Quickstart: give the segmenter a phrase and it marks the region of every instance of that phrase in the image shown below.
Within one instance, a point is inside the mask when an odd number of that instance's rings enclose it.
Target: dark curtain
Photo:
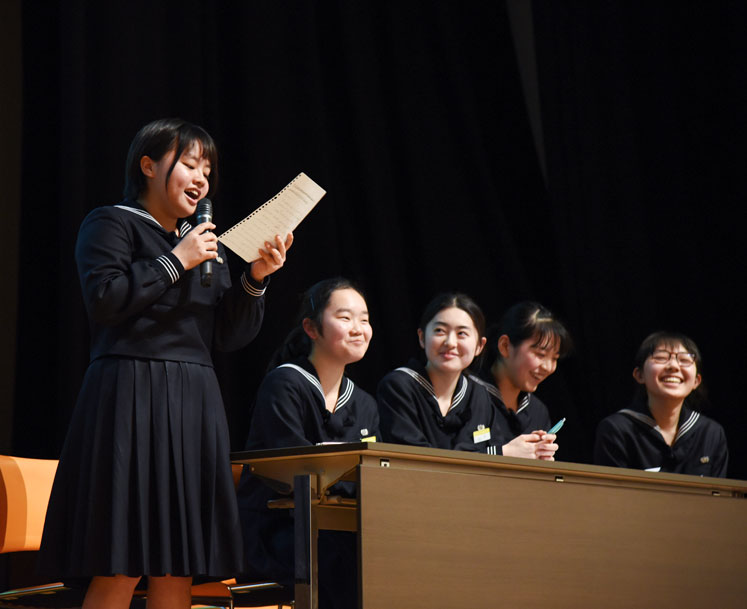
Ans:
[[[633,390],[629,361],[644,334],[663,325],[692,333],[705,354],[713,405],[709,414],[726,425],[734,457],[733,477],[747,474],[737,434],[744,417],[739,411],[736,362],[729,356],[744,333],[740,309],[733,305],[741,246],[733,207],[745,188],[737,179],[739,66],[729,56],[740,32],[736,5],[593,3],[538,2],[533,5],[548,177],[544,183],[528,122],[506,9],[503,2],[182,2],[64,2],[44,10],[37,4],[24,4],[24,137],[17,373],[14,436],[15,454],[55,457],[60,449],[87,360],[87,326],[72,257],[77,227],[90,208],[119,201],[127,146],[139,126],[156,117],[178,115],[205,126],[220,143],[221,185],[216,200],[216,224],[227,229],[303,170],[329,192],[299,229],[285,269],[272,278],[263,333],[248,349],[215,357],[236,449],[241,448],[248,429],[247,411],[270,355],[292,325],[299,293],[318,279],[339,274],[358,280],[367,293],[374,329],[373,345],[364,361],[351,367],[351,376],[372,393],[379,378],[417,352],[415,330],[422,306],[437,292],[456,288],[472,295],[494,321],[513,301],[534,297],[568,320],[578,349],[539,390],[555,418],[567,416],[558,459],[588,461],[597,420],[626,404]]]
[[[744,282],[746,253],[740,209],[747,193],[744,182],[745,87],[744,74],[746,9],[740,2],[552,2],[535,2],[535,28],[555,257],[565,311],[578,340],[578,356],[572,363],[572,394],[585,412],[584,423],[591,426],[607,413],[625,406],[632,390],[630,375],[632,356],[645,334],[658,329],[678,330],[694,337],[704,355],[703,373],[711,404],[705,412],[725,425],[731,453],[730,477],[747,476],[747,454],[738,436],[747,421],[741,400],[739,351],[747,336],[739,285]],[[594,427],[588,426],[584,437],[590,438]]]

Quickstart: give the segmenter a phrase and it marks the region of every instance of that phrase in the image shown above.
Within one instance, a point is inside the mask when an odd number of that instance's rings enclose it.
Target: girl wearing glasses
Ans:
[[[639,390],[631,406],[603,419],[597,430],[594,458],[596,464],[666,472],[718,477],[726,477],[728,453],[724,430],[719,424],[693,409],[702,400],[701,355],[693,340],[680,333],[656,332],[644,340],[635,357],[633,375],[639,386]]]

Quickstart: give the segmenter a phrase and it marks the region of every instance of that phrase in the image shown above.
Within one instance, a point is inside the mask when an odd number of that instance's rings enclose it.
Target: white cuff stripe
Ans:
[[[242,273],[241,278],[241,283],[243,288],[245,292],[252,296],[259,297],[264,295],[266,288],[259,289],[253,286],[250,282],[246,276],[246,273]]]
[[[177,269],[171,261],[166,255],[162,255],[155,260],[158,262],[164,267],[171,280],[172,284],[176,282],[179,278],[179,273]]]

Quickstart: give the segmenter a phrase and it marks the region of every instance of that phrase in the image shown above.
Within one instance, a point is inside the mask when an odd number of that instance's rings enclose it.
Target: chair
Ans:
[[[0,455],[0,553],[39,551],[47,507],[58,462],[53,460],[30,459]],[[61,581],[47,584],[0,592],[0,607],[80,607],[83,597],[83,591],[67,587]]]
[[[293,591],[283,588],[279,583],[263,581],[237,582],[234,578],[222,581],[198,584],[192,585],[192,597],[193,607],[218,607],[232,609],[239,607],[260,609],[274,607],[281,609],[285,607],[293,607]],[[238,486],[243,467],[239,464],[232,464],[232,472],[235,485]],[[142,598],[148,597],[145,590],[136,592],[136,596]]]
[[[293,606],[293,591],[288,591],[275,582],[265,582],[261,581],[245,583],[238,582],[234,579],[193,585],[192,590],[192,596],[193,602],[211,606],[227,607],[231,609],[235,607],[250,607],[258,609],[265,606],[275,606],[279,609],[285,606]],[[238,486],[243,468],[241,464],[232,464],[232,472],[235,485]]]
[[[0,455],[0,553],[39,551],[47,507],[58,462],[53,460],[30,459]],[[193,603],[202,603],[229,608],[240,607],[254,607],[291,605],[292,592],[273,582],[237,583],[235,579],[194,585],[192,589]],[[34,607],[77,608],[81,606],[85,590],[66,586],[61,582],[46,584],[0,592],[0,608],[17,609],[23,607]],[[146,591],[136,591],[132,607],[141,606],[146,597]],[[240,466],[234,466],[234,479],[238,481],[241,471]]]

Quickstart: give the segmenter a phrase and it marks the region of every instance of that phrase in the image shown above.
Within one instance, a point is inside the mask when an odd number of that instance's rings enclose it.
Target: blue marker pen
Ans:
[[[551,428],[547,433],[550,434],[556,434],[563,426],[566,420],[566,418],[565,417],[560,420],[554,425]]]

